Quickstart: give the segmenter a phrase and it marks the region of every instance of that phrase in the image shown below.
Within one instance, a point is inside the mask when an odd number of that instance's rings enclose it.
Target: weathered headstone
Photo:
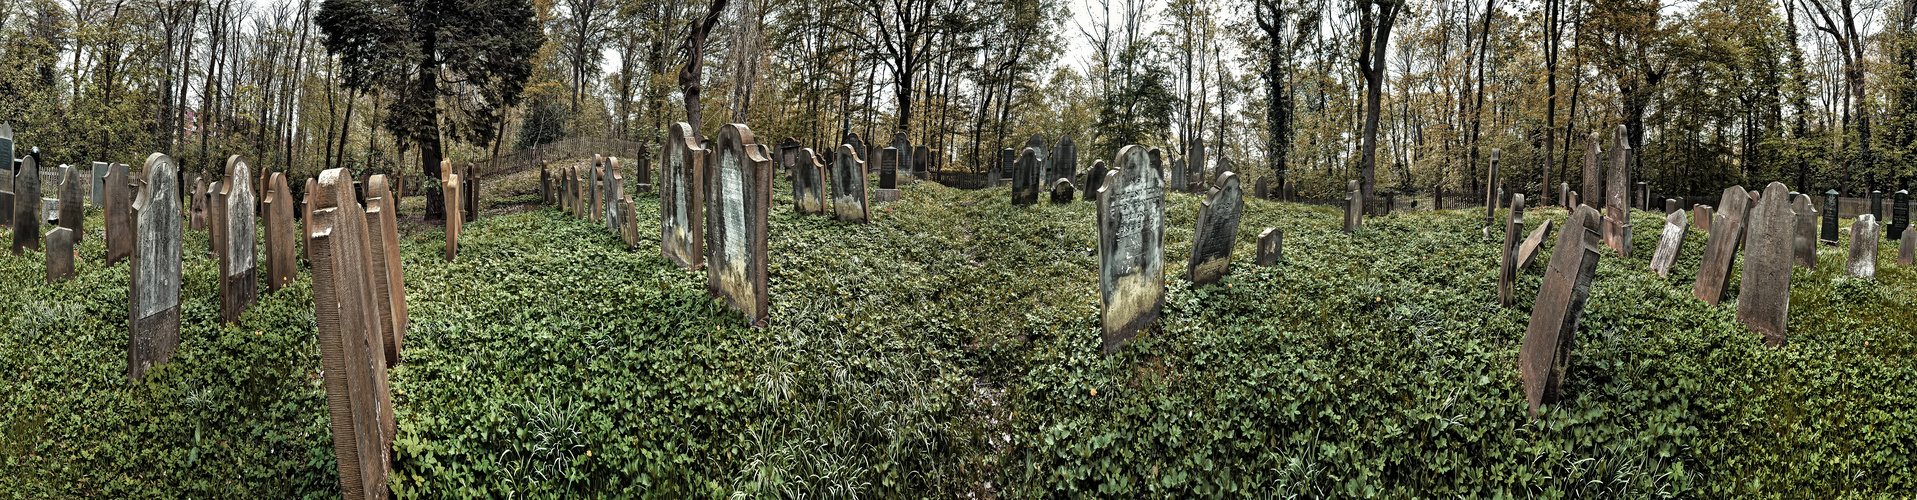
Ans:
[[[315,201],[314,197],[317,191],[317,178],[307,178],[304,184],[301,213],[302,228],[300,232],[302,240],[302,257],[310,263],[312,259],[312,245],[311,234],[313,215],[315,208]]]
[[[1859,278],[1869,278],[1874,277],[1876,266],[1876,256],[1879,243],[1878,235],[1881,231],[1874,215],[1866,213],[1858,216],[1850,228],[1851,238],[1846,269],[1849,276]]]
[[[1097,215],[1101,297],[1102,351],[1107,355],[1115,353],[1120,346],[1157,320],[1164,302],[1163,253],[1165,194],[1161,151],[1130,144],[1119,151],[1113,163],[1116,168],[1107,173],[1102,186],[1097,189]]]
[[[60,227],[48,232],[45,256],[47,281],[51,283],[69,280],[74,276],[74,264],[76,240],[75,233],[67,227]]]
[[[1533,230],[1519,246],[1517,252],[1518,254],[1516,268],[1520,270],[1528,268],[1540,251],[1543,243],[1551,237],[1555,221],[1547,218],[1543,223]]]
[[[1649,267],[1661,277],[1668,277],[1669,271],[1682,247],[1684,239],[1688,234],[1690,222],[1687,213],[1680,210],[1667,215],[1666,221]]]
[[[1258,245],[1258,250],[1256,262],[1258,266],[1274,266],[1283,260],[1282,249],[1282,243],[1283,233],[1275,228],[1266,228],[1259,234]]]
[[[1049,190],[1051,203],[1056,204],[1067,204],[1073,201],[1075,193],[1075,189],[1070,179],[1060,178],[1053,181]]]
[[[1531,415],[1535,419],[1542,405],[1556,403],[1559,399],[1582,314],[1600,256],[1601,238],[1599,234],[1601,214],[1587,206],[1579,206],[1570,216],[1558,237],[1548,269],[1539,289],[1520,351],[1520,373]]]
[[[1777,347],[1785,342],[1790,299],[1792,242],[1796,221],[1790,209],[1789,188],[1781,183],[1771,182],[1766,187],[1757,204],[1749,210],[1746,226],[1746,236],[1737,312],[1738,319],[1754,332],[1761,334],[1768,346]]]
[[[1181,158],[1177,158],[1170,162],[1170,168],[1169,177],[1170,183],[1167,189],[1171,191],[1183,192],[1187,190],[1190,177],[1186,169],[1185,159]]]
[[[1028,147],[1021,152],[1014,170],[1014,183],[1012,191],[1012,204],[1017,205],[1029,205],[1037,202],[1040,179],[1038,150]]]
[[[387,367],[398,366],[403,351],[407,325],[404,285],[395,212],[397,203],[388,185],[388,176],[375,174],[366,181],[368,191],[365,196],[366,239],[371,251],[367,254],[372,276],[370,283],[381,329]]]
[[[635,171],[636,175],[634,186],[635,191],[639,193],[647,193],[651,191],[653,187],[651,171],[652,170],[650,152],[642,150],[639,154]]]
[[[11,250],[14,256],[21,256],[26,249],[41,250],[40,236],[41,236],[40,224],[43,219],[41,210],[40,177],[36,157],[29,155],[22,158],[14,175],[14,199]]]
[[[990,187],[998,187],[1001,183],[1009,185],[1015,176],[1014,171],[1016,169],[1017,157],[1017,151],[1011,148],[1006,148],[1001,151],[1000,168],[996,171],[998,174],[998,179],[991,184]]]
[[[1890,233],[1888,237],[1892,240],[1902,240],[1902,229],[1910,224],[1910,194],[1908,190],[1900,190],[1892,195],[1891,220]]]
[[[1900,238],[1898,262],[1899,266],[1910,266],[1917,263],[1917,238],[1912,238],[1913,231],[1917,231],[1917,226],[1907,225],[1901,230],[1891,230],[1904,235]]]
[[[1629,158],[1632,152],[1625,125],[1619,124],[1615,130],[1610,165],[1607,166],[1608,181],[1605,188],[1606,196],[1605,201],[1603,234],[1605,243],[1623,257],[1629,257],[1632,249],[1629,216],[1630,205]]]
[[[1799,194],[1792,197],[1792,209],[1795,226],[1793,234],[1793,259],[1796,266],[1815,269],[1817,262],[1816,249],[1818,212],[1813,209],[1810,197],[1806,194]]]
[[[1641,210],[1650,210],[1649,199],[1649,189],[1646,182],[1640,181],[1636,183],[1636,193],[1635,206]]]
[[[291,285],[299,272],[295,256],[295,235],[298,231],[294,226],[294,213],[292,196],[283,173],[275,172],[270,175],[263,203],[266,211],[265,224],[266,258],[268,270],[268,291],[274,292]]]
[[[15,209],[15,190],[14,181],[16,166],[15,162],[13,133],[9,123],[0,123],[0,228],[11,230],[13,226],[12,222]]]
[[[312,276],[315,314],[334,451],[342,489],[349,498],[386,498],[395,420],[386,373],[387,355],[374,291],[371,236],[351,178],[342,168],[321,172],[310,236],[315,244]],[[448,225],[460,223],[461,198],[447,197]],[[449,173],[443,183],[451,186],[450,196],[456,194],[458,173]]]
[[[1881,231],[1883,225],[1888,219],[1882,210],[1883,194],[1882,190],[1871,190],[1868,196],[1868,207],[1867,212],[1872,215],[1877,222],[1877,228]]]
[[[1707,205],[1694,205],[1692,212],[1692,219],[1694,227],[1701,232],[1708,233],[1711,229],[1715,213],[1714,207]]]
[[[1243,210],[1242,182],[1235,173],[1227,172],[1218,179],[1218,185],[1201,204],[1193,239],[1193,246],[1188,263],[1188,278],[1195,286],[1215,283],[1229,271],[1231,257],[1237,238],[1237,232]]]
[[[1109,169],[1103,160],[1095,160],[1093,164],[1086,174],[1085,188],[1086,192],[1086,197],[1088,201],[1096,202],[1096,191],[1103,186],[1105,177]]]
[[[1194,137],[1189,142],[1186,159],[1188,160],[1187,167],[1188,171],[1195,172],[1199,179],[1198,186],[1193,187],[1195,191],[1203,189],[1206,180],[1213,180],[1205,175],[1208,157],[1205,142],[1201,137]],[[1218,175],[1222,177],[1222,168]]]
[[[1679,205],[1676,199],[1670,199],[1668,198],[1664,200],[1664,211],[1667,215],[1680,210]]]
[[[604,217],[607,229],[616,235],[624,223],[618,218],[621,214],[618,208],[617,201],[625,198],[625,181],[622,170],[622,165],[617,157],[609,157],[606,179],[602,195],[606,203]]]
[[[1257,199],[1269,199],[1269,194],[1268,177],[1260,176],[1255,183],[1254,197]]]
[[[851,150],[849,145],[842,145],[834,161],[831,179],[833,190],[832,197],[834,214],[838,220],[865,223],[870,221],[870,213],[867,197],[868,178],[863,174],[865,169],[857,154]]]
[[[1693,295],[1708,304],[1714,306],[1723,299],[1728,276],[1743,240],[1744,227],[1750,204],[1747,192],[1740,185],[1724,189],[1718,213],[1712,215],[1703,257],[1694,286]]]
[[[1603,203],[1606,198],[1604,197],[1605,179],[1602,164],[1599,160],[1600,148],[1600,135],[1594,131],[1590,134],[1584,161],[1583,182],[1579,190],[1584,200],[1589,200],[1595,203]]]
[[[1560,184],[1560,196],[1557,198],[1560,202],[1560,207],[1569,210],[1575,208],[1575,206],[1570,204],[1570,195],[1571,193],[1568,182]]]
[[[130,265],[128,382],[138,384],[151,366],[167,363],[179,342],[182,230],[181,204],[178,198],[176,168],[172,158],[154,152],[145,162],[143,171],[146,181],[133,205],[136,214],[135,233],[135,252]]]
[[[919,180],[930,180],[929,174],[930,164],[932,160],[932,153],[928,146],[924,145],[916,145],[914,149],[912,157],[912,178]]]
[[[879,190],[893,190],[898,188],[898,166],[900,150],[892,147],[887,147],[881,150],[880,157],[881,163],[879,173]]]
[[[794,191],[793,195],[795,206],[801,213],[814,214],[823,213],[825,204],[824,191],[822,186],[824,175],[823,171],[824,167],[811,148],[802,148],[795,152],[792,168],[793,187]]]
[[[897,177],[901,180],[909,179],[912,174],[910,163],[913,152],[913,148],[905,132],[895,132],[888,147],[896,150],[893,168]]]
[[[251,170],[246,162],[237,154],[228,158],[225,177],[229,182],[222,182],[219,195],[222,205],[221,218],[213,222],[219,226],[218,236],[223,239],[219,254],[219,268],[220,272],[219,291],[222,301],[222,316],[225,323],[236,324],[245,310],[256,302],[257,293],[256,238],[256,221],[253,208],[255,196],[250,187]]]
[[[539,192],[542,204],[550,203],[552,199],[551,195],[552,191],[552,176],[549,168],[544,165],[541,166],[540,188]]]
[[[105,223],[106,257],[106,266],[111,266],[132,256],[134,241],[130,188],[130,180],[124,164],[115,163],[110,165],[105,181],[103,217]]]
[[[467,163],[465,173],[460,177],[463,183],[461,187],[464,203],[462,214],[465,222],[475,222],[480,212],[479,200],[480,196],[480,178],[472,173],[472,163]]]
[[[205,181],[196,179],[193,184],[194,190],[189,201],[189,214],[188,229],[195,231],[207,231],[208,206],[207,199],[209,190]]]
[[[1033,185],[1039,190],[1044,190],[1052,184],[1053,177],[1049,175],[1049,154],[1050,142],[1041,134],[1034,134],[1025,143],[1024,148],[1032,149],[1035,155],[1036,161],[1033,175],[1036,180]]]
[[[1517,250],[1521,240],[1519,235],[1524,233],[1523,212],[1526,200],[1522,194],[1513,194],[1505,229],[1501,257],[1499,287],[1499,300],[1501,305],[1508,307],[1515,301],[1515,281],[1517,276],[1518,262]]]
[[[1362,224],[1362,200],[1358,180],[1350,180],[1347,187],[1344,208],[1344,232],[1353,234]]]
[[[1056,146],[1051,150],[1050,177],[1054,179],[1060,178],[1073,179],[1076,184],[1077,152],[1075,142],[1070,134],[1060,136]],[[1088,182],[1083,185],[1089,190],[1096,189],[1097,185]]]
[[[605,206],[608,202],[605,197],[605,193],[607,181],[607,166],[605,158],[601,155],[595,154],[589,172],[587,180],[587,195],[589,201],[587,219],[596,222],[603,222],[607,210]]]
[[[662,154],[660,191],[663,256],[687,270],[704,268],[703,254],[704,236],[702,229],[704,222],[704,188],[705,152],[697,143],[699,136],[686,122],[677,122],[668,128],[668,137]],[[852,141],[857,139],[856,134],[846,134]],[[849,150],[845,154],[856,155],[855,151]]]
[[[84,221],[88,182],[85,178],[87,174],[77,167],[66,168],[62,177],[58,191],[59,199],[59,227],[70,229],[76,242],[84,237]]]
[[[768,314],[767,255],[767,222],[772,184],[771,159],[761,155],[751,131],[743,124],[734,123],[723,126],[716,142],[717,164],[706,166],[708,183],[706,220],[708,277],[708,293],[724,300],[732,308],[745,314],[747,321],[756,326],[765,326]]]
[[[465,218],[462,204],[457,200],[462,200],[464,186],[460,175],[455,173],[449,175],[443,188],[448,197],[446,222],[445,223],[445,255],[448,262],[456,260],[458,242]]]
[[[870,159],[862,156],[866,154],[866,145],[860,137],[856,133],[848,132],[843,135],[840,144],[851,146],[856,160],[863,162]]]
[[[97,207],[103,207],[105,198],[105,178],[111,164],[96,161],[91,164],[92,169],[89,178],[91,189],[91,205]]]
[[[1501,154],[1500,148],[1493,148],[1490,154],[1489,166],[1487,172],[1487,185],[1485,206],[1486,204],[1484,224],[1488,227],[1495,226],[1495,211],[1499,209],[1503,201],[1499,187],[1501,186],[1499,174],[1499,165]],[[1507,241],[1506,249],[1508,250],[1510,242]]]

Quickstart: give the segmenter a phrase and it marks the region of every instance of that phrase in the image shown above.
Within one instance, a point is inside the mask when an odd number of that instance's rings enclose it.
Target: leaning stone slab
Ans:
[[[1793,236],[1793,261],[1796,266],[1815,269],[1817,263],[1816,248],[1819,212],[1812,208],[1810,197],[1804,193],[1793,196],[1791,208],[1795,222]]]
[[[831,182],[833,187],[833,210],[837,220],[865,223],[870,221],[870,212],[867,197],[868,180],[864,174],[865,168],[856,151],[852,149],[850,144],[840,146],[832,166]]]
[[[124,164],[110,164],[105,181],[103,200],[103,216],[105,224],[106,256],[106,266],[111,266],[131,257],[134,246],[134,240],[132,214],[131,182]]]
[[[1793,238],[1797,223],[1790,207],[1789,188],[1777,181],[1767,185],[1757,204],[1749,211],[1746,223],[1743,264],[1737,313],[1738,319],[1753,331],[1763,335],[1767,345],[1775,347],[1785,343],[1790,297]]]
[[[343,168],[322,171],[311,228],[313,243],[313,291],[316,323],[333,445],[341,486],[349,498],[386,498],[395,423],[385,364],[386,355],[374,293],[372,251],[365,213],[358,203],[352,180]],[[448,196],[448,224],[457,224],[461,198]],[[447,184],[454,184],[458,174],[449,174]]]
[[[182,230],[181,203],[178,199],[176,168],[172,159],[163,154],[154,153],[146,160],[143,171],[146,181],[133,205],[136,214],[134,254],[130,266],[128,383],[140,383],[146,371],[153,366],[166,363],[179,344]]]
[[[1201,205],[1193,240],[1193,248],[1188,261],[1188,279],[1196,286],[1214,283],[1228,273],[1232,254],[1237,240],[1237,232],[1243,210],[1242,182],[1235,173],[1227,172],[1218,179],[1218,185]]]
[[[22,158],[13,177],[14,186],[12,240],[11,252],[16,256],[23,255],[25,250],[30,249],[37,251],[42,249],[40,241],[41,232],[40,224],[43,219],[41,211],[40,176],[35,155],[29,155]]]
[[[448,261],[455,261],[457,254],[458,242],[465,218],[463,211],[463,204],[456,200],[462,200],[464,186],[460,175],[455,173],[448,175],[444,188],[449,200],[455,200],[447,205],[447,212],[445,224],[445,256]]]
[[[272,172],[266,186],[267,192],[264,198],[266,255],[269,292],[275,292],[292,284],[298,273],[296,258],[296,235],[298,231],[295,226],[292,194],[282,172]]]
[[[1518,254],[1517,269],[1522,270],[1528,268],[1535,260],[1544,241],[1551,237],[1555,222],[1554,220],[1547,219],[1530,233],[1518,248]]]
[[[48,233],[46,251],[44,255],[46,264],[47,282],[52,283],[70,280],[74,275],[74,249],[76,245],[75,234],[71,229],[64,227],[59,227]]]
[[[1282,243],[1283,233],[1275,228],[1265,228],[1259,235],[1258,243],[1257,266],[1274,266],[1283,260],[1282,251]]]
[[[105,198],[105,178],[110,167],[110,163],[94,161],[91,166],[93,168],[89,177],[91,188],[91,205],[97,207],[103,207]]]
[[[767,221],[772,183],[771,159],[763,156],[751,131],[743,124],[734,123],[723,126],[716,142],[717,164],[707,166],[707,234],[708,292],[715,297],[722,298],[732,308],[745,314],[748,323],[761,327],[767,324],[769,308],[767,273]]]
[[[1570,354],[1599,259],[1602,243],[1600,235],[1601,217],[1595,209],[1581,205],[1567,220],[1564,231],[1559,234],[1547,272],[1540,286],[1520,352],[1520,373],[1531,416],[1536,419],[1540,406],[1558,402],[1570,359]]]
[[[1131,144],[1121,149],[1113,162],[1116,168],[1106,174],[1103,186],[1097,190],[1098,247],[1100,266],[1102,350],[1107,355],[1115,353],[1123,344],[1154,323],[1160,314],[1164,299],[1163,250],[1165,191],[1162,152]]]
[[[1606,199],[1604,195],[1606,187],[1606,181],[1603,170],[1603,163],[1599,161],[1600,147],[1600,134],[1594,130],[1589,135],[1584,163],[1582,182],[1580,189],[1584,199],[1596,204],[1604,203]]]
[[[1878,238],[1881,231],[1873,214],[1860,214],[1850,228],[1851,239],[1846,269],[1849,276],[1859,278],[1874,278],[1876,267],[1876,256],[1879,243]]]
[[[662,249],[663,256],[687,270],[703,268],[704,222],[704,190],[705,152],[698,144],[699,136],[686,122],[678,122],[668,128],[668,136],[662,155],[660,184]]]
[[[1353,234],[1362,224],[1363,219],[1362,208],[1362,198],[1359,186],[1359,181],[1350,179],[1346,193],[1344,208],[1344,232]]]
[[[1669,271],[1682,247],[1683,242],[1689,231],[1689,221],[1688,214],[1680,210],[1667,214],[1667,222],[1662,231],[1649,267],[1661,277],[1668,277]]]
[[[1525,202],[1523,194],[1512,194],[1512,200],[1505,227],[1501,257],[1499,281],[1499,304],[1507,307],[1513,304],[1515,297],[1514,290],[1518,267],[1517,247],[1521,242],[1518,235],[1523,234],[1523,213]]]
[[[1726,284],[1740,246],[1742,245],[1745,222],[1750,204],[1747,192],[1739,185],[1724,190],[1720,202],[1720,211],[1712,216],[1703,257],[1694,286],[1693,295],[1713,307],[1724,298]]]
[[[1604,237],[1605,243],[1621,256],[1629,257],[1632,249],[1631,240],[1631,227],[1629,223],[1630,202],[1629,159],[1632,152],[1627,136],[1627,127],[1621,124],[1615,128],[1611,159],[1611,163],[1607,168],[1606,196],[1604,214],[1605,218]]]
[[[255,244],[257,240],[254,207],[255,196],[250,187],[251,170],[239,155],[229,157],[226,168],[226,177],[230,182],[223,182],[219,200],[223,203],[222,218],[214,222],[220,225],[219,237],[223,238],[219,259],[221,280],[219,288],[222,299],[222,315],[225,323],[237,324],[243,312],[257,301],[257,273]]]
[[[396,218],[397,203],[389,186],[388,175],[373,175],[365,183],[367,188],[365,216],[367,229],[366,238],[371,251],[367,256],[371,267],[371,285],[384,343],[386,367],[398,366],[403,350],[407,324],[404,286]]]

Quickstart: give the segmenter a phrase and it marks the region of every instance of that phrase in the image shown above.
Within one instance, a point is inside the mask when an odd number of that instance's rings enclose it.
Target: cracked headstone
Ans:
[[[1102,341],[1101,351],[1107,355],[1113,354],[1126,342],[1158,319],[1164,300],[1164,267],[1165,192],[1162,151],[1129,144],[1118,152],[1113,163],[1115,168],[1105,176],[1103,185],[1096,190]]]
[[[1558,238],[1547,270],[1539,289],[1520,351],[1520,375],[1532,418],[1537,418],[1540,407],[1558,402],[1584,307],[1599,260],[1602,243],[1599,233],[1602,215],[1588,206],[1580,206],[1570,216]]]

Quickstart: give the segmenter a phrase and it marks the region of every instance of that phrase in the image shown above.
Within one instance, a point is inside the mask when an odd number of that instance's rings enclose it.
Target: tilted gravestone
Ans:
[[[222,299],[222,316],[225,323],[236,324],[244,311],[257,301],[257,273],[255,245],[257,227],[253,209],[255,196],[248,181],[252,173],[247,163],[238,155],[229,157],[226,168],[226,179],[233,182],[223,182],[220,196],[222,217],[214,222],[219,225],[218,237],[222,238],[219,256],[220,281],[219,292]]]
[[[13,229],[13,215],[15,210],[16,188],[14,184],[15,171],[14,140],[13,133],[9,123],[0,123],[0,228]]]
[[[1876,256],[1879,243],[1878,235],[1881,231],[1875,216],[1867,213],[1859,215],[1851,227],[1851,238],[1846,269],[1849,276],[1859,278],[1874,278],[1876,267]]]
[[[1580,206],[1570,216],[1558,237],[1548,269],[1540,286],[1520,351],[1520,373],[1531,416],[1536,419],[1540,406],[1558,402],[1586,300],[1600,258],[1601,238],[1599,234],[1602,216],[1589,206]]]
[[[317,191],[317,178],[307,178],[304,187],[301,209],[301,220],[303,225],[300,232],[302,240],[302,257],[310,262],[312,258],[311,250],[312,246],[311,234],[312,224],[312,215],[315,208],[314,196]]]
[[[1028,205],[1037,203],[1040,179],[1040,164],[1038,158],[1038,150],[1028,147],[1021,152],[1014,170],[1014,183],[1012,191],[1012,204],[1017,205]]]
[[[769,307],[767,276],[767,222],[772,184],[771,159],[761,155],[751,131],[743,124],[734,123],[723,126],[716,142],[717,163],[706,168],[708,182],[706,219],[708,279],[708,290],[711,295],[721,298],[732,308],[745,314],[747,321],[755,326],[766,326]]]
[[[1258,241],[1257,266],[1274,266],[1283,260],[1282,247],[1283,233],[1275,228],[1266,228],[1260,233]]]
[[[116,163],[110,166],[106,180],[103,209],[105,226],[106,254],[106,265],[109,267],[132,256],[134,244],[132,204],[130,179],[125,165]]]
[[[617,157],[609,157],[606,177],[603,192],[603,199],[606,200],[604,217],[607,229],[616,235],[624,223],[619,218],[621,214],[616,202],[626,197],[624,186],[625,182],[621,167],[621,163]]]
[[[43,218],[41,211],[40,177],[36,157],[29,155],[22,158],[14,175],[14,196],[11,252],[16,256],[23,255],[25,250],[30,249],[37,251],[41,250],[41,244],[39,239],[41,235],[40,224]]]
[[[349,498],[386,498],[395,422],[385,363],[387,357],[374,290],[371,237],[364,211],[358,203],[352,180],[343,168],[322,171],[309,233],[314,243],[312,270],[314,307],[333,446],[341,486]],[[460,198],[448,196],[448,225],[459,223]],[[450,173],[444,183],[457,187],[458,173]],[[455,187],[447,194],[457,195]]]
[[[1910,266],[1917,262],[1917,242],[1917,238],[1912,238],[1912,232],[1917,230],[1917,226],[1907,225],[1901,230],[1893,229],[1892,231],[1904,234],[1900,240],[1898,262],[1899,266]]]
[[[133,205],[136,214],[134,255],[130,263],[128,381],[137,385],[152,366],[166,363],[179,344],[180,297],[181,281],[182,214],[176,183],[176,167],[172,159],[163,154],[153,153],[145,162],[143,171],[146,181]]]
[[[668,128],[668,137],[662,154],[660,183],[662,250],[663,256],[688,271],[704,267],[703,254],[704,237],[703,230],[705,152],[698,144],[699,137],[686,122],[677,122]],[[856,135],[847,134],[855,140]]]
[[[73,232],[74,242],[84,238],[84,221],[88,182],[85,177],[87,174],[76,167],[72,167],[65,170],[61,180],[58,192],[59,196],[59,227],[66,228]]]
[[[1077,150],[1074,139],[1068,134],[1060,137],[1056,145],[1052,150],[1050,167],[1052,172],[1049,176],[1055,179],[1060,178],[1073,179],[1076,183],[1077,167]],[[1098,185],[1088,182],[1084,184],[1087,190],[1094,189]]]
[[[1693,225],[1698,231],[1708,233],[1712,225],[1712,220],[1714,219],[1715,211],[1713,207],[1708,205],[1694,205],[1692,211],[1692,217]]]
[[[1604,231],[1604,242],[1622,257],[1629,257],[1632,249],[1631,227],[1629,223],[1629,212],[1630,208],[1629,159],[1632,152],[1627,136],[1627,128],[1620,123],[1615,130],[1610,164],[1607,168],[1608,181],[1605,187]]]
[[[367,255],[372,277],[370,281],[384,345],[386,367],[397,366],[401,360],[407,323],[403,275],[396,220],[397,203],[390,189],[387,175],[374,175],[367,180],[366,207],[364,211],[367,230],[365,238],[371,251]]]
[[[296,261],[295,236],[298,232],[295,226],[292,194],[287,184],[283,173],[275,172],[270,175],[264,203],[266,213],[265,222],[265,232],[268,285],[269,292],[275,292],[291,285],[297,276],[298,266]]]
[[[1584,167],[1582,183],[1579,190],[1583,199],[1599,203],[1603,203],[1605,199],[1604,194],[1606,180],[1603,174],[1603,164],[1599,160],[1600,150],[1600,134],[1594,131],[1589,136],[1584,161]]]
[[[1193,240],[1193,246],[1188,263],[1188,278],[1195,286],[1215,283],[1228,272],[1244,205],[1241,180],[1235,173],[1227,172],[1218,179],[1218,187],[1201,203]]]
[[[1490,155],[1489,166],[1487,172],[1487,186],[1494,187],[1487,190],[1485,202],[1486,206],[1484,224],[1488,227],[1494,227],[1495,211],[1499,209],[1503,201],[1501,191],[1495,187],[1501,186],[1499,174],[1500,149],[1493,148]]]
[[[1538,255],[1545,240],[1551,237],[1555,221],[1547,219],[1530,233],[1519,247],[1516,268],[1520,270],[1528,268]]]
[[[1793,259],[1796,266],[1815,269],[1817,264],[1816,247],[1819,214],[1812,206],[1810,197],[1806,194],[1799,194],[1792,197],[1792,211],[1795,224],[1793,235]]]
[[[1891,223],[1888,237],[1892,240],[1902,240],[1902,229],[1910,224],[1910,194],[1908,190],[1900,190],[1892,195],[1891,218]]]
[[[44,255],[46,267],[47,281],[51,283],[69,280],[74,276],[74,265],[76,241],[76,234],[71,229],[64,227],[59,227],[48,233],[46,251]]]
[[[1359,189],[1359,180],[1350,180],[1347,187],[1344,208],[1344,232],[1353,234],[1362,224],[1363,217],[1361,193]]]
[[[449,262],[456,260],[459,239],[465,217],[463,213],[463,203],[459,203],[463,195],[464,186],[460,175],[456,173],[449,175],[443,188],[447,194],[447,213],[445,225],[445,257]]]
[[[1515,283],[1518,268],[1517,247],[1521,242],[1519,234],[1524,234],[1523,212],[1525,200],[1523,194],[1513,194],[1505,227],[1501,258],[1498,289],[1500,305],[1508,307],[1513,304],[1515,297]]]
[[[1747,192],[1740,185],[1724,189],[1718,212],[1712,215],[1703,256],[1694,286],[1693,295],[1708,304],[1715,306],[1724,298],[1728,277],[1743,239],[1746,219],[1750,204]]]
[[[1685,238],[1688,234],[1690,222],[1687,212],[1679,210],[1667,215],[1666,221],[1649,267],[1661,277],[1668,277],[1669,271],[1682,247]]]
[[[1108,355],[1115,353],[1123,344],[1158,319],[1164,302],[1163,249],[1165,214],[1165,191],[1161,151],[1130,144],[1119,151],[1113,163],[1115,167],[1104,179],[1104,183],[1097,191],[1097,211],[1102,343],[1102,352]]]
[[[865,169],[856,152],[848,145],[841,145],[835,158],[831,177],[834,214],[837,220],[865,223],[870,221],[870,213],[867,197],[868,178],[863,174]]]
[[[1781,183],[1773,182],[1767,185],[1757,203],[1749,210],[1746,221],[1744,252],[1737,313],[1738,319],[1753,331],[1762,334],[1767,345],[1775,347],[1785,343],[1792,267],[1791,259],[1796,220],[1790,208],[1789,188]]]
[[[1664,200],[1664,211],[1667,215],[1680,210],[1679,205],[1676,199],[1668,198]]]
[[[1072,202],[1075,194],[1075,189],[1072,183],[1069,179],[1061,178],[1053,181],[1049,191],[1051,204],[1067,204]]]

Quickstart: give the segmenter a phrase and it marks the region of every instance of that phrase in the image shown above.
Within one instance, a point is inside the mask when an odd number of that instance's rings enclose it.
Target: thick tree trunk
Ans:
[[[701,80],[703,65],[705,42],[711,30],[718,21],[729,0],[713,0],[703,21],[694,25],[686,40],[684,48],[689,58],[678,74],[679,84],[683,92],[688,121],[695,134],[704,134],[700,104]]]

